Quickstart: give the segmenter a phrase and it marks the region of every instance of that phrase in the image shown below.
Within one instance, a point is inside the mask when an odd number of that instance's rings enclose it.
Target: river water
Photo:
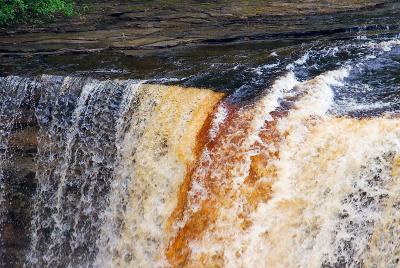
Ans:
[[[84,55],[44,56],[32,59],[31,66],[18,67],[19,58],[3,65],[0,81],[0,228],[1,266],[12,267],[273,267],[397,267],[400,259],[399,221],[400,181],[400,37],[397,26],[398,19],[392,17],[379,27],[359,28],[343,33],[240,43],[228,45],[185,49],[158,55],[128,57],[107,52]],[[27,168],[21,159],[30,159],[33,174],[32,194],[21,193],[16,183]],[[34,136],[30,144],[24,130]],[[20,229],[23,238],[15,236]],[[27,144],[35,149],[27,151]],[[26,200],[22,205],[15,200]]]

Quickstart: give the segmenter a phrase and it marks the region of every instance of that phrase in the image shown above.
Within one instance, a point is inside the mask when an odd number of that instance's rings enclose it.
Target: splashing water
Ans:
[[[36,193],[32,199],[32,214],[25,263],[26,267],[264,267],[397,267],[399,260],[400,241],[397,237],[400,216],[398,212],[400,168],[400,126],[396,76],[381,82],[387,86],[383,88],[375,82],[381,76],[386,79],[388,67],[398,68],[399,42],[397,38],[390,40],[363,40],[357,45],[345,44],[328,48],[308,50],[290,63],[265,66],[260,69],[282,68],[282,74],[253,99],[243,99],[241,89],[229,95],[203,89],[156,85],[134,80],[97,80],[90,78],[47,76],[34,78],[8,77],[0,78],[0,127],[0,218],[2,258],[8,254],[4,236],[9,216],[7,201],[10,176],[4,175],[12,163],[13,148],[8,145],[23,128],[24,107],[30,105],[38,133],[35,160]],[[336,58],[335,64],[325,62],[326,58]],[[357,55],[351,58],[337,55],[353,53]],[[376,74],[378,78],[367,80]]]
[[[13,77],[8,77],[0,81],[0,99],[2,100],[0,108],[0,132],[0,266],[4,265],[3,261],[5,257],[6,252],[4,251],[5,247],[4,240],[4,225],[7,220],[6,216],[7,210],[7,192],[5,180],[5,171],[10,164],[10,160],[13,156],[9,147],[10,138],[12,135],[14,126],[20,119],[22,106],[29,94],[29,83],[28,79]]]
[[[102,82],[71,78],[68,77],[59,81],[59,87],[56,92],[49,92],[47,87],[41,86],[45,91],[41,95],[36,112],[40,129],[38,155],[38,169],[37,173],[38,187],[34,207],[34,217],[32,223],[32,239],[29,259],[34,265],[67,266],[80,266],[90,262],[96,253],[94,245],[97,235],[97,231],[101,223],[98,213],[106,206],[107,200],[103,197],[107,194],[109,185],[113,179],[113,171],[115,148],[115,124],[124,90],[134,82],[117,82],[106,81]],[[81,91],[76,101],[69,91],[70,87]],[[55,83],[54,78],[45,76],[44,83]]]

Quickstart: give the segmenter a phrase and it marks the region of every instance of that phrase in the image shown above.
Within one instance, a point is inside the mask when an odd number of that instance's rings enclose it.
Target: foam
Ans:
[[[213,171],[217,180],[227,180],[229,191],[222,198],[215,223],[208,227],[201,238],[190,241],[191,258],[187,263],[191,265],[221,265],[225,267],[259,266],[278,267],[316,267],[324,263],[335,263],[342,253],[329,246],[334,230],[338,226],[337,213],[345,194],[361,187],[351,184],[362,175],[362,166],[370,164],[374,154],[380,156],[385,150],[376,149],[382,141],[387,142],[386,150],[392,146],[391,141],[381,134],[396,130],[397,120],[384,119],[373,121],[359,121],[355,119],[337,119],[327,114],[333,103],[332,86],[343,86],[343,81],[349,74],[350,68],[342,68],[337,70],[326,72],[308,81],[298,82],[291,72],[276,81],[269,93],[250,109],[253,116],[245,141],[233,148],[242,156],[240,162],[235,162],[235,168],[230,174],[230,178],[218,178],[218,171]],[[259,177],[254,186],[246,186],[245,180],[249,175],[254,156],[265,155],[275,150],[279,150],[279,158],[273,159],[265,168],[271,165],[277,169],[276,177],[270,174]],[[253,212],[249,207],[246,191],[255,191],[256,186],[263,185],[272,185],[272,196],[268,202],[259,202]],[[301,97],[287,116],[275,119],[270,114],[279,107],[280,100],[300,93]],[[284,139],[275,146],[263,138],[263,132],[270,123],[277,120],[277,130]],[[333,238],[338,248],[344,239],[352,235],[343,231]],[[370,131],[370,137],[363,140],[364,145],[358,148],[360,139]],[[350,202],[341,207],[354,210],[355,205]],[[358,243],[365,245],[367,240],[364,235]],[[249,227],[242,227],[245,222],[249,222]],[[242,215],[245,215],[246,221],[241,221]],[[335,192],[328,195],[327,189]],[[373,174],[373,169],[366,174]],[[325,175],[329,180],[323,181]],[[347,181],[342,179],[351,176]],[[325,147],[327,151],[321,151]]]
[[[171,86],[138,85],[131,99],[132,111],[129,118],[129,126],[119,142],[120,154],[120,161],[110,200],[110,208],[105,216],[112,223],[103,227],[102,242],[97,245],[101,248],[94,266],[102,267],[106,266],[121,267],[131,266],[138,267],[151,267],[164,266],[165,261],[163,252],[170,235],[166,231],[168,218],[177,204],[178,192],[180,186],[183,182],[187,166],[195,159],[194,150],[196,143],[196,137],[206,119],[223,95],[209,91],[189,88],[185,89]],[[124,223],[120,226],[111,224],[119,221]],[[200,186],[194,185],[193,189],[200,191]]]

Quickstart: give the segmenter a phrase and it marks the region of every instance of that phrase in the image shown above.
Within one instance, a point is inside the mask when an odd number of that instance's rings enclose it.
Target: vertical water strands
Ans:
[[[263,142],[259,136],[262,131],[272,129],[269,123],[273,124],[273,112],[279,112],[283,99],[288,95],[296,96],[292,90],[298,83],[294,78],[293,74],[289,74],[276,82],[266,96],[255,103],[245,106],[232,105],[228,99],[220,105],[209,128],[205,130],[199,141],[200,146],[196,161],[186,176],[177,207],[169,220],[169,230],[173,235],[165,254],[170,264],[175,267],[184,266],[219,266],[224,265],[223,247],[229,247],[233,249],[237,246],[229,241],[249,225],[246,216],[251,205],[246,206],[247,200],[257,199],[264,200],[269,198],[269,181],[259,183],[253,179],[247,179],[252,158],[260,154],[263,149],[270,144]],[[229,221],[231,225],[217,226],[220,218]],[[275,138],[274,133],[270,133],[270,138]],[[267,160],[261,163],[267,165]],[[247,180],[250,185],[246,187]],[[231,261],[235,261],[233,255]],[[259,195],[252,194],[253,191]],[[203,241],[207,241],[203,246]]]
[[[57,90],[53,91],[51,87],[42,87],[41,98],[36,108],[36,112],[40,129],[39,138],[37,179],[38,187],[35,202],[34,218],[32,224],[32,238],[30,255],[27,265],[39,267],[46,266],[80,267],[90,265],[97,253],[96,242],[102,222],[100,218],[101,212],[107,207],[108,201],[107,197],[111,182],[113,181],[116,150],[117,122],[123,101],[124,92],[137,83],[130,81],[101,81],[67,77],[61,81],[60,86]],[[55,78],[53,77],[43,77],[44,84]]]
[[[9,261],[7,265],[16,264],[21,266],[26,253],[25,267],[79,267],[113,265],[142,265],[158,263],[165,263],[163,252],[170,238],[164,231],[169,216],[177,202],[177,192],[184,175],[194,159],[196,138],[205,121],[212,114],[214,106],[224,95],[206,90],[150,85],[143,85],[134,81],[99,81],[87,78],[43,76],[35,79],[25,79],[17,77],[2,78],[2,105],[1,116],[10,120],[3,120],[1,142],[1,167],[26,165],[18,157],[9,162],[17,148],[8,151],[10,139],[15,144],[21,143],[21,137],[26,138],[34,156],[29,156],[30,190],[37,188],[34,197],[27,196],[25,201],[32,203],[24,205],[26,220],[32,216],[31,225],[24,223],[24,230],[31,232],[22,234],[25,244],[18,249],[20,261]],[[13,128],[25,119],[32,125],[14,134]],[[11,190],[5,188],[1,195],[9,204]],[[2,219],[7,220],[6,213],[7,206],[2,206]]]
[[[308,81],[301,82],[291,79],[289,75],[278,80],[267,95],[248,107],[235,107],[226,103],[221,103],[213,122],[219,122],[217,129],[212,122],[201,154],[183,185],[182,198],[171,218],[172,239],[165,253],[170,265],[174,267],[259,267],[358,267],[365,264],[379,263],[388,267],[396,267],[400,259],[398,238],[391,238],[388,233],[395,235],[399,218],[397,211],[398,207],[400,120],[395,117],[368,118],[362,119],[335,117],[329,113],[333,103],[332,86],[341,86],[344,78],[350,74],[347,68],[324,73]]]
[[[133,115],[140,100],[141,92],[139,88],[142,83],[139,83],[125,90],[123,101],[120,108],[120,115],[117,121],[116,154],[116,165],[114,175],[114,179],[111,185],[110,193],[108,197],[109,206],[101,215],[103,222],[100,236],[96,243],[99,250],[98,254],[96,258],[95,266],[109,266],[111,263],[110,249],[114,248],[120,234],[122,223],[122,216],[126,208],[129,187],[128,186],[131,180],[134,176],[133,171],[132,164],[122,164],[124,158],[128,158],[134,154],[134,150],[137,140],[131,136],[130,140],[126,139],[128,131],[132,123],[135,119]],[[141,127],[133,135],[141,136]]]
[[[163,252],[170,238],[166,230],[168,217],[177,203],[177,192],[187,170],[195,159],[196,149],[196,138],[206,120],[213,114],[214,106],[224,95],[207,90],[151,85],[142,85],[132,100],[129,125],[124,137],[119,145],[119,154],[120,160],[110,196],[110,208],[105,212],[107,220],[102,229],[102,236],[99,242],[100,251],[95,264],[99,267],[153,267],[157,265],[167,265]]]
[[[24,107],[29,103],[38,129],[36,168],[37,189],[30,237],[31,241],[26,267],[208,267],[212,266],[237,267],[249,266],[294,267],[357,267],[363,265],[372,266],[376,263],[395,268],[400,260],[400,244],[397,236],[399,219],[400,119],[394,114],[365,118],[342,117],[335,109],[333,90],[343,86],[350,69],[341,67],[300,83],[292,71],[277,80],[265,94],[252,102],[236,103],[218,93],[201,89],[140,84],[133,81],[101,81],[85,78],[44,76],[37,79],[5,78],[1,81],[3,88],[11,87],[14,98],[5,101],[0,114],[14,119],[2,126],[2,169],[17,165],[14,156],[15,129],[22,121]],[[9,201],[10,188],[5,188],[4,197]]]
[[[22,148],[16,148],[15,141],[21,133],[21,129],[25,128],[30,119],[26,112],[26,105],[31,99],[31,95],[35,82],[27,78],[13,77],[8,77],[4,78],[0,78],[0,266],[4,267],[16,264],[21,265],[21,261],[23,257],[15,248],[20,246],[20,243],[28,243],[27,235],[28,237],[28,226],[26,226],[24,220],[30,217],[23,217],[19,211],[24,209],[24,199],[18,191],[22,190],[20,186],[22,179],[19,175],[25,173],[23,152],[20,152]]]

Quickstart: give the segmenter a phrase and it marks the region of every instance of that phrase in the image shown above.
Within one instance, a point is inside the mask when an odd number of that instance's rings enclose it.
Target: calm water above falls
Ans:
[[[224,48],[200,48],[198,53],[208,51],[207,61],[197,65],[183,57],[169,58],[176,67],[166,73],[167,66],[160,67],[160,76],[153,69],[147,76],[126,74],[120,69],[104,69],[110,79],[87,78],[97,73],[77,72],[80,76],[43,75],[34,77],[8,76],[0,78],[0,191],[1,266],[13,266],[16,245],[10,237],[20,230],[24,237],[19,247],[24,256],[16,265],[30,267],[220,267],[397,267],[400,259],[399,221],[400,181],[400,121],[399,117],[400,65],[400,37],[390,29],[385,33],[316,40],[293,40],[235,45],[223,52]],[[26,199],[18,199],[18,190],[28,177],[34,180],[32,193]],[[24,211],[15,212],[16,200],[25,200]],[[113,71],[119,74],[119,79],[111,79]],[[219,90],[197,89],[192,86]]]

